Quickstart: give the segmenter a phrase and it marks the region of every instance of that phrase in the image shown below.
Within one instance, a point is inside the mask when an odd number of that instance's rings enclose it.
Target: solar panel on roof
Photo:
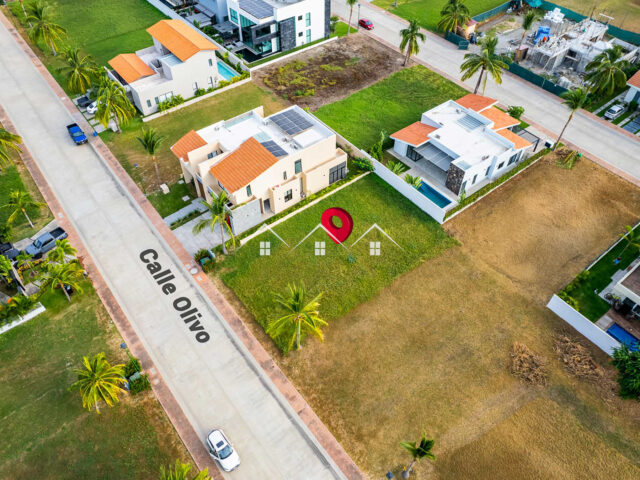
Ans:
[[[469,130],[473,130],[483,124],[481,121],[467,114],[458,120],[458,123]]]
[[[293,110],[289,110],[275,115],[269,118],[272,120],[284,131],[290,135],[294,135],[305,130],[312,127],[313,124],[297,112]]]
[[[253,16],[260,19],[267,18],[273,15],[273,7],[265,2],[261,0],[239,0],[239,4],[240,8],[248,13]]]
[[[268,151],[276,157],[280,157],[288,155],[286,154],[288,153],[277,144],[273,141],[269,140],[270,141],[261,142],[261,145],[265,147]]]

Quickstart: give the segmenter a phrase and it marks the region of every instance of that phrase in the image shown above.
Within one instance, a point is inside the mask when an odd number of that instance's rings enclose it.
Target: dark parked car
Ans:
[[[84,95],[78,99],[77,104],[80,108],[85,108],[90,105],[93,101],[87,96],[89,95]]]
[[[0,255],[2,255],[6,257],[13,262],[19,254],[19,250],[14,247],[11,242],[8,242],[4,243],[0,243]]]
[[[372,30],[374,27],[373,23],[370,20],[366,19],[362,18],[364,19],[360,19],[359,22],[358,22],[361,27],[367,30]]]
[[[30,255],[34,256],[34,258],[41,258],[43,254],[53,249],[56,244],[56,240],[61,240],[67,238],[67,234],[65,230],[59,227],[49,232],[44,234],[39,237],[31,244],[25,248],[25,252]]]

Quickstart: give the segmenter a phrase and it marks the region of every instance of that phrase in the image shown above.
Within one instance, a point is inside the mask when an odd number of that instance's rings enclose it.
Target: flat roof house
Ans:
[[[336,134],[317,119],[297,106],[293,106],[264,118],[262,106],[228,120],[221,121],[197,131],[190,131],[171,147],[172,152],[179,158],[185,181],[194,183],[199,196],[210,201],[224,190],[229,198],[229,207],[233,212],[234,230],[238,233],[259,223],[265,216],[277,213],[293,205],[307,196],[320,190],[345,177],[347,172],[347,154],[336,146]]]
[[[113,69],[111,75],[123,85],[132,98],[135,105],[145,116],[157,111],[159,103],[169,99],[175,95],[181,95],[184,99],[192,97],[197,89],[206,89],[217,86],[218,82],[223,79],[219,73],[215,51],[218,47],[181,20],[172,19],[160,21],[147,29],[153,40],[153,46],[138,51],[134,53],[120,54],[108,62]]]
[[[458,197],[461,193],[470,194],[489,182],[505,173],[525,157],[525,152],[532,146],[530,142],[514,133],[511,129],[519,124],[519,121],[495,107],[497,100],[474,94],[469,94],[455,101],[450,100],[424,113],[419,121],[391,135],[394,140],[394,152],[419,172],[427,183],[448,196]]]

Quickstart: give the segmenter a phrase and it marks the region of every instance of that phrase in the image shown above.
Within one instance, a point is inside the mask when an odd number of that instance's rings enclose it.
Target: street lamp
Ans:
[[[358,30],[360,27],[360,23],[359,25],[360,17],[360,9],[361,5],[359,2],[357,5],[358,9],[358,13],[357,28]]]

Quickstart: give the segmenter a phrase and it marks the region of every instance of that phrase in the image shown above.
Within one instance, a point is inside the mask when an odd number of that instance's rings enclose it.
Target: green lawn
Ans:
[[[380,131],[384,130],[388,135],[410,124],[420,120],[422,113],[450,99],[456,99],[468,93],[463,88],[422,66],[418,65],[395,73],[389,77],[342,100],[319,108],[314,114],[361,149],[367,149],[379,140]]]
[[[438,224],[375,175],[370,174],[273,228],[292,247],[296,245],[319,223],[322,212],[329,207],[342,207],[350,213],[354,221],[353,233],[345,243],[349,250],[333,243],[326,233],[319,229],[295,250],[290,250],[280,243],[273,234],[267,232],[251,240],[222,262],[220,275],[224,283],[233,289],[262,327],[278,313],[272,298],[272,292],[284,293],[288,283],[305,283],[311,296],[323,292],[320,311],[323,318],[329,321],[329,330],[332,321],[347,313],[358,305],[371,299],[385,286],[423,261],[437,256],[456,242],[444,232]],[[372,232],[353,247],[351,245],[375,222],[401,246],[402,251],[378,232]],[[369,256],[369,241],[381,241],[381,256],[373,257]],[[259,241],[271,241],[271,256],[260,256]],[[326,245],[326,256],[314,256],[315,241],[324,241]],[[286,341],[280,340],[275,343],[285,351]]]
[[[175,212],[188,205],[196,196],[195,190],[192,186],[185,183],[176,183],[170,186],[170,190],[168,194],[165,194],[161,191],[154,192],[148,195],[147,198],[157,211],[163,218]],[[190,197],[186,202],[182,198],[186,196]]]
[[[398,7],[394,9],[395,0],[374,0],[373,4],[389,11],[408,20],[413,19],[418,19],[420,23],[424,28],[434,31],[437,29],[437,24],[440,18],[440,12],[447,2],[444,0],[397,0]],[[467,0],[465,3],[469,9],[471,16],[482,13],[505,3],[503,0]]]
[[[348,26],[347,23],[340,21],[339,20],[336,24],[335,30],[332,36],[342,37],[347,35]],[[350,33],[355,33],[357,32],[357,28],[353,26],[351,26]]]
[[[118,346],[122,340],[89,283],[85,281],[84,294],[74,294],[72,304],[68,303],[60,291],[45,294],[41,300],[48,310],[25,324],[0,335],[0,434],[3,440],[0,444],[0,479],[114,479],[119,478],[142,479],[156,478],[160,465],[171,463],[177,458],[187,460],[189,456],[151,391],[134,397],[123,396],[121,402],[113,408],[103,408],[101,415],[83,410],[79,393],[67,391],[76,378],[73,369],[81,367],[82,356],[105,352],[108,360],[113,363],[126,361],[125,353]]]
[[[616,271],[626,269],[637,257],[639,253],[637,248],[630,246],[626,248],[627,242],[623,240],[597,262],[589,271],[587,278],[583,280],[576,279],[565,288],[568,294],[578,302],[578,309],[586,317],[595,322],[605,314],[611,306],[593,291],[595,290],[599,292],[611,282],[611,278]],[[619,264],[615,264],[614,260],[621,255],[621,259]],[[636,233],[640,227],[636,227],[635,229]]]

